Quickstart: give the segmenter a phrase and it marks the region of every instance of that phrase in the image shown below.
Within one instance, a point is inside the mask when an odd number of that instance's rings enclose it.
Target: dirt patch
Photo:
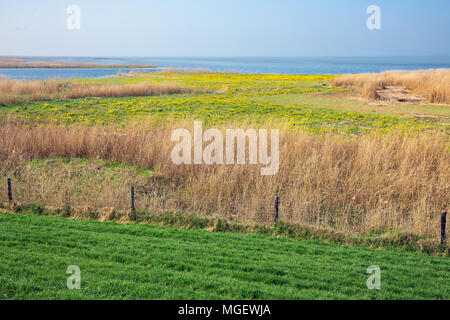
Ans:
[[[440,120],[445,121],[450,120],[450,116],[438,116],[434,115],[418,114],[413,116],[417,119],[426,120]]]
[[[376,94],[378,99],[394,103],[410,103],[408,104],[422,103],[426,101],[426,97],[422,95],[411,94],[409,90],[404,87],[396,86],[387,86],[383,89],[376,90]]]

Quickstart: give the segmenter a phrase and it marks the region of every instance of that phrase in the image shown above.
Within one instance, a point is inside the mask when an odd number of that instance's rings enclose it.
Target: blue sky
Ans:
[[[179,0],[116,0],[112,1],[94,0],[1,0],[0,5],[0,55],[73,56],[366,56],[389,55],[450,55],[450,0],[383,0]],[[367,15],[366,10],[369,5],[378,5],[381,10],[381,30],[368,30],[366,26]],[[68,5],[78,5],[81,10],[81,29],[69,30],[66,25],[68,16],[66,12]]]

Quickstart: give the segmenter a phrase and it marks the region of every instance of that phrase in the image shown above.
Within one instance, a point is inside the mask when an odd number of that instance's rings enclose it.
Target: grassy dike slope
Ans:
[[[450,299],[450,259],[445,257],[435,257],[419,254],[334,245],[313,241],[302,241],[258,235],[242,235],[170,228],[138,224],[121,224],[113,222],[84,221],[36,215],[17,215],[0,213],[0,299],[80,299],[207,299],[350,299],[354,298],[371,299]],[[366,286],[366,268],[371,265],[378,265],[381,269],[381,290],[368,290]],[[81,290],[69,290],[66,286],[67,275],[66,270],[69,265],[78,265],[81,270]]]

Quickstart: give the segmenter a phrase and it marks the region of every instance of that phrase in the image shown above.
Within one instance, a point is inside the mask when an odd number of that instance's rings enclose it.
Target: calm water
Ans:
[[[108,64],[146,64],[159,65],[159,69],[145,69],[151,71],[156,71],[165,68],[187,68],[192,69],[199,68],[217,71],[229,71],[247,73],[309,74],[339,74],[350,73],[379,72],[389,70],[408,70],[442,68],[450,68],[450,56],[433,57],[241,57],[223,58],[219,57],[185,58],[152,57],[88,58],[45,58],[27,59],[27,61],[55,61],[78,62],[92,62]],[[126,68],[116,69],[95,69],[91,68],[71,69],[0,69],[0,73],[10,78],[19,79],[79,78],[88,77],[104,77],[116,75],[119,71],[126,72],[131,70]]]

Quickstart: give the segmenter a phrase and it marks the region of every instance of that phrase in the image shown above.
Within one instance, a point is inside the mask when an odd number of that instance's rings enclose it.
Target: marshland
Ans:
[[[136,199],[137,210],[143,215],[186,214],[212,220],[223,219],[231,223],[258,224],[273,223],[273,201],[277,195],[280,199],[280,221],[289,224],[307,226],[325,233],[339,232],[345,235],[364,235],[376,233],[383,237],[407,235],[419,250],[438,250],[440,213],[448,206],[450,190],[450,171],[449,138],[450,110],[448,105],[449,71],[389,72],[371,75],[263,75],[169,71],[164,72],[131,74],[113,78],[33,81],[0,80],[1,109],[0,144],[2,202],[8,207],[6,195],[6,177],[13,180],[16,209],[28,205],[69,207],[73,210],[96,211],[106,207],[121,211],[129,210],[129,188],[134,185],[138,191]],[[244,165],[175,165],[170,158],[172,132],[178,128],[191,129],[194,120],[202,120],[207,128],[249,128],[280,129],[280,165],[278,173],[270,177],[260,176],[258,166]],[[423,102],[409,104],[386,101],[367,91],[367,87],[380,88],[387,86],[402,86],[411,94],[424,95]]]
[[[169,69],[153,73],[134,72],[113,77],[51,80],[0,80],[0,215],[3,257],[0,290],[3,298],[232,298],[250,299],[267,298],[291,299],[314,298],[448,298],[448,247],[440,244],[440,219],[450,200],[450,107],[448,103],[449,70],[347,75],[298,75],[225,73],[202,70]],[[225,164],[175,164],[170,157],[175,144],[172,135],[179,128],[193,134],[194,121],[201,121],[205,131],[211,128],[223,133],[228,129],[279,129],[279,168],[274,175],[260,175],[261,163]],[[367,260],[398,272],[385,274],[386,283],[383,291],[366,290],[364,283]],[[69,262],[82,265],[84,290],[61,289],[62,280],[58,267]],[[45,285],[22,281],[22,274],[43,275],[53,270]],[[332,261],[335,272],[317,273]],[[409,289],[412,279],[420,279],[414,291]],[[40,263],[14,263],[31,258]],[[101,260],[91,257],[94,251],[102,255]],[[105,281],[105,271],[114,282]],[[337,281],[346,284],[337,287],[332,284]]]

